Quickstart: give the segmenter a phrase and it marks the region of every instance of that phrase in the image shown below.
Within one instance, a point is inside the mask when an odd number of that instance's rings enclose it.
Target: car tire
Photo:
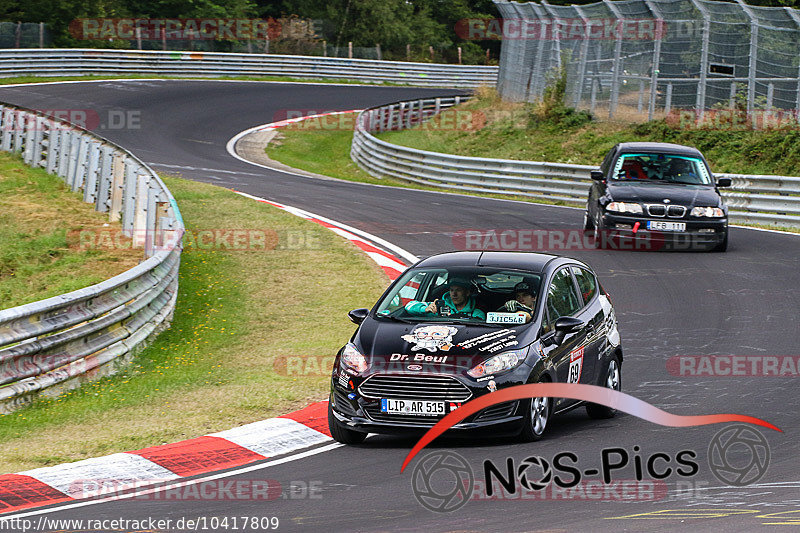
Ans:
[[[726,232],[723,241],[716,245],[716,246],[712,248],[712,252],[726,252],[728,245],[728,233]]]
[[[329,430],[333,439],[342,444],[361,444],[365,439],[368,434],[351,430],[341,425],[333,414],[331,403],[329,400],[328,409],[328,424]]]
[[[523,403],[525,407],[525,415],[523,426],[518,439],[523,442],[532,442],[540,440],[543,436],[552,413],[552,399],[547,397],[533,398]]]
[[[603,234],[605,230],[602,220],[598,220],[598,222],[594,224],[593,241],[594,247],[598,249],[604,249]]]
[[[588,208],[584,214],[584,226],[583,228],[585,232],[589,232],[589,231],[593,230],[594,226],[593,222],[589,214]]]
[[[620,391],[622,382],[621,373],[621,365],[619,361],[618,356],[614,355],[610,359],[608,364],[605,369],[603,381],[598,385],[615,390]],[[586,410],[589,417],[595,419],[605,419],[614,417],[616,413],[616,409],[611,408],[604,405],[590,403],[586,405]]]

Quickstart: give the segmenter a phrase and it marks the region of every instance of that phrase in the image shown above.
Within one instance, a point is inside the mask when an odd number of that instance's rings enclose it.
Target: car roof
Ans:
[[[419,262],[415,267],[465,267],[476,266],[518,269],[539,273],[543,272],[549,263],[559,260],[558,263],[567,262],[583,263],[577,260],[556,255],[530,252],[498,251],[463,251],[443,253],[431,256]]]
[[[703,158],[701,152],[695,148],[687,146],[670,143],[646,142],[628,142],[618,144],[618,153],[636,153],[640,152],[647,153],[661,153],[687,155]]]

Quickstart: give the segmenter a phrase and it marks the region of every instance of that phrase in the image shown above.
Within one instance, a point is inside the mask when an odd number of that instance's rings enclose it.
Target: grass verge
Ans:
[[[245,250],[226,250],[223,246],[202,247],[189,245],[182,259],[178,303],[171,328],[160,335],[125,371],[54,398],[41,399],[28,408],[0,417],[0,472],[12,472],[187,439],[288,412],[326,397],[331,358],[355,329],[346,316],[347,310],[372,304],[389,282],[384,273],[355,246],[316,224],[214,186],[173,178],[164,179],[180,205],[190,235],[205,230],[246,229],[266,234],[267,247],[256,245]],[[285,356],[301,356],[308,364],[292,365],[280,364]]]
[[[0,78],[0,86],[14,84],[73,81],[102,81],[107,80],[150,79],[189,80],[213,80],[256,81],[278,81],[290,83],[330,83],[334,84],[392,86],[406,86],[410,85],[388,82],[370,83],[363,81],[345,79],[315,78],[303,78],[279,76],[222,76],[218,77],[206,76],[169,76],[147,75],[102,76],[89,75],[83,76],[44,77],[30,76],[24,76],[5,78]]]
[[[47,173],[42,169],[33,169],[25,165],[19,155],[0,152],[0,309],[5,309],[65,293],[95,284],[132,268],[144,258],[143,250],[130,248],[130,239],[120,237],[118,247],[103,247],[91,246],[99,241],[98,235],[119,235],[119,223],[109,224],[107,214],[97,212],[83,202],[81,196],[71,192],[61,179]]]

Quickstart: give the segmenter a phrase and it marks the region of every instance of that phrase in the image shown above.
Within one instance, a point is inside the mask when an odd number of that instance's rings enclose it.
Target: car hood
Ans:
[[[510,327],[499,326],[491,327],[452,323],[432,322],[408,323],[383,321],[369,317],[361,326],[355,340],[357,346],[373,367],[400,370],[406,370],[408,365],[419,365],[415,370],[451,368],[456,369],[471,368],[492,356],[510,350],[523,347],[532,342],[529,325]]]
[[[608,184],[607,193],[613,201],[627,201],[645,203],[663,203],[664,199],[669,199],[671,203],[690,207],[697,206],[710,206],[715,207],[720,205],[720,197],[716,190],[710,186],[685,184],[669,184],[654,182],[646,182],[636,183],[626,182],[624,183]]]

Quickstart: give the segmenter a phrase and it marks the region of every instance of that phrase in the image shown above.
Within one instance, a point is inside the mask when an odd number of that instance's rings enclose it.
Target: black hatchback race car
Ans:
[[[445,253],[427,258],[406,270],[387,290],[373,308],[352,310],[348,316],[359,326],[348,344],[339,351],[333,367],[328,415],[330,432],[339,443],[361,443],[368,433],[394,433],[423,432],[469,400],[509,386],[541,382],[590,383],[621,390],[622,351],[615,314],[610,300],[588,265],[576,260],[552,255],[517,252],[474,252]],[[468,430],[490,430],[493,435],[519,435],[524,442],[540,439],[551,416],[584,404],[570,399],[533,398],[490,406],[455,425],[450,433],[464,433]],[[588,415],[599,418],[614,416],[614,411],[602,405],[587,404]]]
[[[715,181],[703,156],[697,149],[676,144],[635,142],[617,144],[605,157],[599,169],[591,172],[592,181],[584,219],[584,230],[593,232],[595,245],[599,247],[619,245],[626,239],[634,240],[638,249],[710,249],[716,251],[726,251],[728,241],[728,210],[721,198],[718,188],[732,185],[730,178],[720,178]]]

